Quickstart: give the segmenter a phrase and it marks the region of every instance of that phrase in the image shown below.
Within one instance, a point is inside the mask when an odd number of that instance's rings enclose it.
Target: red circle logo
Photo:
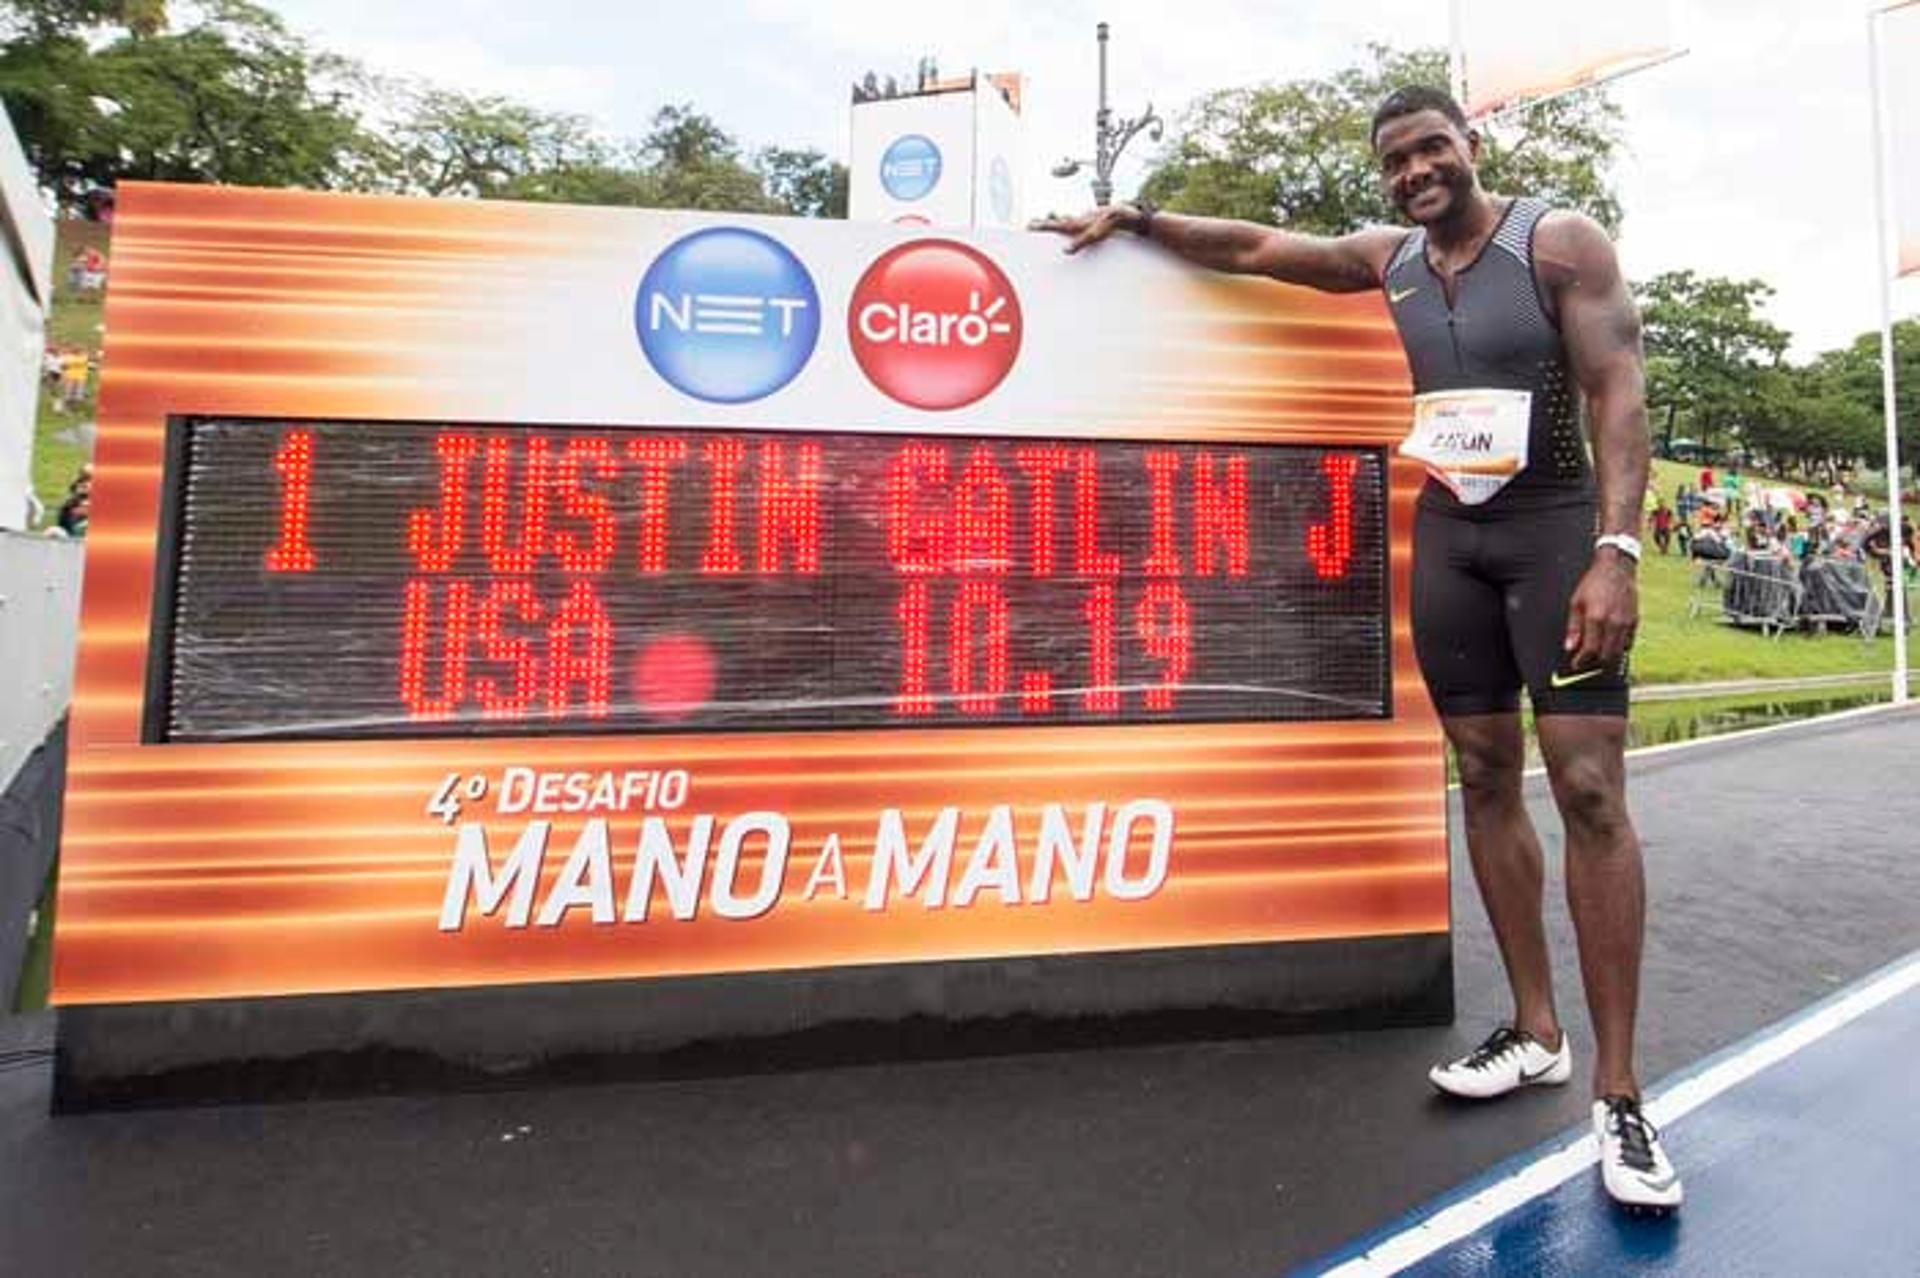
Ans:
[[[1009,279],[992,260],[968,245],[944,239],[910,241],[887,252],[868,268],[854,288],[848,314],[849,341],[860,367],[875,387],[899,402],[921,409],[948,410],[974,403],[994,390],[1009,373],[1019,352],[1022,332],[1021,307]]]

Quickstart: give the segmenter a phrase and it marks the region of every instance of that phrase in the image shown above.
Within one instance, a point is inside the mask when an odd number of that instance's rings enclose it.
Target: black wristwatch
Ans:
[[[1131,228],[1136,235],[1142,238],[1151,238],[1152,220],[1160,210],[1153,202],[1143,199],[1136,199],[1130,203],[1139,216],[1136,224]]]

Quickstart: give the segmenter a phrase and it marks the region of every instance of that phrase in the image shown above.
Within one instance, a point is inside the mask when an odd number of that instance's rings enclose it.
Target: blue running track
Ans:
[[[1351,1274],[1399,1272],[1423,1276],[1651,1274],[1816,1276],[1920,1275],[1920,1196],[1916,1196],[1915,1165],[1920,1159],[1920,983],[1917,954],[1653,1089],[1656,1097],[1778,1041],[1859,993],[1890,982],[1905,989],[1708,1099],[1668,1127],[1662,1135],[1686,1183],[1686,1204],[1669,1219],[1633,1217],[1612,1208],[1591,1165],[1549,1191],[1524,1200],[1467,1235],[1398,1269],[1374,1253],[1439,1211],[1480,1194],[1567,1145],[1576,1131],[1509,1162],[1389,1227],[1298,1272]]]

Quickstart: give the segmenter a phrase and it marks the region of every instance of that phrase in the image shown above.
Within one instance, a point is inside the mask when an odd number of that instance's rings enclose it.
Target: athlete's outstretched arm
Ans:
[[[1341,237],[1310,236],[1244,221],[1156,212],[1148,217],[1129,204],[1105,206],[1075,217],[1052,217],[1035,221],[1031,228],[1070,236],[1066,251],[1074,254],[1109,237],[1116,229],[1141,234],[1191,262],[1222,272],[1265,276],[1330,292],[1357,292],[1379,287],[1388,260],[1406,232],[1387,228],[1369,228]]]
[[[1543,221],[1536,232],[1536,254],[1553,298],[1574,373],[1587,400],[1590,433],[1599,488],[1601,532],[1637,535],[1649,476],[1649,447],[1640,316],[1620,271],[1614,246],[1599,225],[1578,214],[1557,214]],[[1567,642],[1575,667],[1614,661],[1631,645],[1638,618],[1637,586],[1631,562],[1617,550],[1602,547],[1574,595],[1569,614]]]

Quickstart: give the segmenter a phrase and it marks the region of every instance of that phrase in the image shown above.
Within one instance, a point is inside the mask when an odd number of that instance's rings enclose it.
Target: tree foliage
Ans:
[[[1829,482],[1863,464],[1879,466],[1884,450],[1880,334],[1864,333],[1847,347],[1822,353],[1802,366],[1790,366],[1783,357],[1791,338],[1761,313],[1773,289],[1758,280],[1735,280],[1676,270],[1635,287],[1645,328],[1649,405],[1658,433],[1667,440],[1689,434],[1708,444],[1736,443],[1782,470]],[[1920,321],[1903,321],[1895,327],[1897,406],[1903,455],[1911,461],[1920,445]]]
[[[1762,371],[1779,367],[1791,336],[1767,320],[1760,311],[1774,290],[1759,279],[1733,280],[1684,270],[1667,272],[1634,288],[1642,313],[1647,363],[1648,402],[1651,415],[1669,441],[1677,431],[1691,434],[1710,445],[1740,434],[1741,428],[1764,411]]]
[[[1397,219],[1379,178],[1370,138],[1372,113],[1391,90],[1410,84],[1447,84],[1447,55],[1438,49],[1402,52],[1375,45],[1367,63],[1343,69],[1330,77],[1216,91],[1199,99],[1186,111],[1141,191],[1144,196],[1171,210],[1245,219],[1320,234],[1338,234]],[[1612,230],[1620,224],[1621,207],[1605,176],[1620,139],[1620,110],[1602,91],[1566,95],[1482,126],[1481,178],[1489,190],[1534,196],[1586,212]]]
[[[1859,426],[1855,435],[1860,440],[1857,456],[1877,467],[1884,464],[1885,436],[1881,334],[1875,331],[1861,334],[1848,347],[1822,353],[1807,368],[1807,384],[1814,395],[1853,406]],[[1920,320],[1904,320],[1894,324],[1895,409],[1900,453],[1906,465],[1920,465]]]
[[[799,216],[842,219],[847,218],[850,180],[848,168],[815,149],[793,149],[766,147],[755,154],[754,165],[764,180],[768,193],[779,205]]]
[[[151,35],[164,28],[166,21],[166,0],[9,0],[0,11],[0,22],[11,32],[22,33],[31,40],[44,40],[108,25],[120,26],[136,35]]]
[[[1741,424],[1740,438],[1747,449],[1764,456],[1774,469],[1831,484],[1877,451],[1878,417],[1854,400],[1823,386],[1809,368],[1768,368],[1757,374],[1747,416]]]
[[[268,11],[244,0],[184,0],[169,13],[163,0],[9,0],[0,10],[0,93],[40,178],[66,207],[80,208],[90,190],[125,179],[384,191],[412,194],[845,217],[847,170],[817,151],[768,146],[750,157],[717,122],[686,103],[660,108],[647,135],[634,141],[602,137],[584,117],[545,110],[508,99],[375,78],[347,61],[310,50]]]
[[[15,14],[14,37],[0,47],[0,91],[30,160],[61,204],[78,205],[89,189],[127,178],[329,188],[347,185],[363,140],[356,111],[327,81],[332,61],[311,52],[268,11],[243,0],[201,0],[183,11],[179,29],[163,30],[164,11],[156,3],[41,2]]]
[[[602,164],[602,150],[584,117],[547,112],[494,95],[473,96],[430,86],[404,86],[387,90],[387,113],[393,117],[369,152],[369,184],[407,193],[431,196],[500,197],[516,184],[556,170]]]

